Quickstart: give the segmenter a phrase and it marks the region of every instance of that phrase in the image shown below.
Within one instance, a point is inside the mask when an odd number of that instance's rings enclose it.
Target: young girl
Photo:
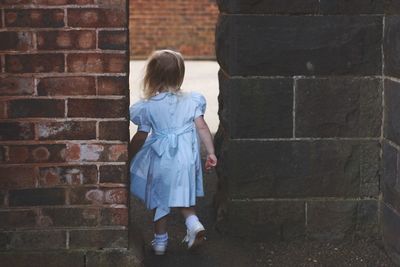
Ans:
[[[130,144],[131,174],[131,192],[146,203],[147,208],[154,210],[154,239],[151,244],[156,255],[164,255],[168,243],[167,224],[167,217],[171,207],[179,208],[184,217],[187,228],[187,234],[184,240],[190,249],[199,245],[205,238],[205,230],[196,215],[195,209],[196,197],[204,195],[203,188],[202,173],[198,135],[204,144],[207,152],[206,170],[216,166],[217,161],[210,131],[203,117],[206,106],[205,98],[200,93],[183,93],[180,88],[184,78],[185,66],[181,54],[170,50],[162,50],[153,52],[148,61],[143,82],[145,99],[136,103],[130,107],[130,115],[132,122],[138,125],[138,130],[132,139]]]

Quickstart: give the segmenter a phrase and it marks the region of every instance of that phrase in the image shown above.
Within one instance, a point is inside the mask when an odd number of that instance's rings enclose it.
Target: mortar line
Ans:
[[[385,45],[384,46],[385,38],[386,16],[384,15],[382,18],[382,42],[381,47],[382,67],[382,71],[381,76],[382,74],[381,83],[382,88],[381,97],[381,107],[382,111],[381,120],[381,132],[380,143],[381,141],[379,160],[380,158],[380,162],[383,162],[383,144],[385,137],[385,119],[386,121],[385,114],[385,62],[385,49],[384,51]],[[378,182],[378,187],[380,195],[380,198],[382,198],[382,190],[381,179],[379,179]],[[380,213],[378,213],[378,218],[380,221]]]
[[[293,108],[292,113],[293,125],[293,138],[296,138],[296,96],[297,78],[295,77],[293,77]]]
[[[304,205],[305,213],[305,226],[307,229],[308,223],[308,203],[306,202],[304,203],[305,207]]]

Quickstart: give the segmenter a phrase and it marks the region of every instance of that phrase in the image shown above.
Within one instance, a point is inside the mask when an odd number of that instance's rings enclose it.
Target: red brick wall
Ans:
[[[127,16],[125,0],[0,0],[0,211],[0,251],[71,249],[128,248],[127,227],[128,223],[127,154],[128,128],[128,93]]]
[[[183,53],[186,58],[214,58],[214,31],[218,13],[218,9],[214,0],[155,0],[151,1],[145,0],[130,0],[130,40],[131,57],[138,58],[143,58],[148,56],[153,50],[160,49],[169,48],[177,50]]]

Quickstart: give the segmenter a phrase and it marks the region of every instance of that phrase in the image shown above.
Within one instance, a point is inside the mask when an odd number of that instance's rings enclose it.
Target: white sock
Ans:
[[[157,243],[161,243],[169,241],[168,240],[168,233],[163,233],[165,234],[154,234],[154,238]]]
[[[187,227],[187,229],[193,229],[196,223],[200,222],[199,221],[198,217],[195,215],[191,215],[187,217],[185,223]]]

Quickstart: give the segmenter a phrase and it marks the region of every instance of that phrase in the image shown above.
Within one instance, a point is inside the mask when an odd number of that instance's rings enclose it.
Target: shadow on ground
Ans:
[[[163,256],[156,256],[152,253],[150,243],[153,237],[152,226],[152,216],[150,211],[145,210],[144,205],[135,199],[131,199],[131,219],[143,234],[145,241],[145,257],[144,262],[146,267],[250,267],[273,266],[330,266],[334,267],[355,266],[377,267],[390,266],[397,266],[391,263],[384,250],[381,242],[377,240],[360,240],[335,244],[333,243],[309,241],[305,242],[295,242],[263,243],[244,240],[231,237],[218,233],[213,227],[215,219],[213,214],[212,201],[215,192],[217,178],[214,171],[205,175],[204,179],[205,185],[206,197],[198,199],[198,214],[207,229],[207,242],[195,252],[188,252],[186,248],[181,242],[186,233],[184,221],[175,209],[171,214],[169,224],[169,246],[167,254]]]

